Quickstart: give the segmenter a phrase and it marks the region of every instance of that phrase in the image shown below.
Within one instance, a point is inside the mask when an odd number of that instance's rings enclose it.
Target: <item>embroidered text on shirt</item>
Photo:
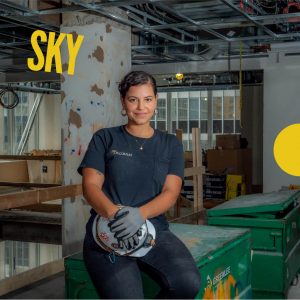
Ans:
[[[111,153],[114,155],[125,156],[132,157],[132,153],[120,152],[116,150],[111,150]]]

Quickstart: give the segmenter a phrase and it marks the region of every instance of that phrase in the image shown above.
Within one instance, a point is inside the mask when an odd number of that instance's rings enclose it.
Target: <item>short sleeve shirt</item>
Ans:
[[[183,150],[182,145],[174,135],[164,133],[158,130],[154,130],[153,136],[147,139],[139,138],[132,135],[126,130],[124,126],[108,128],[101,129],[94,134],[83,159],[78,169],[78,173],[82,174],[82,169],[86,167],[93,168],[104,174],[105,179],[102,190],[113,203],[127,206],[138,207],[150,201],[161,193],[167,174],[176,175],[183,178],[184,167]],[[156,228],[158,226],[162,229],[168,227],[164,214],[151,219]]]

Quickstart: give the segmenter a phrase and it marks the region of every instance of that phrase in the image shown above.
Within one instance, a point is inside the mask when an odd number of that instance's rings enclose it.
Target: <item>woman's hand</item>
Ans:
[[[140,208],[126,206],[117,211],[117,212],[114,217],[114,220],[109,223],[110,230],[115,233],[115,238],[120,239],[124,240],[129,238],[136,234],[145,221],[139,209]]]

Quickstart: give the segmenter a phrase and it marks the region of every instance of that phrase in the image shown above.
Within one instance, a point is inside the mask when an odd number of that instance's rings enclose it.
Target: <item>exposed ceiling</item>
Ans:
[[[300,0],[294,1],[282,0],[278,1],[268,0],[227,0],[211,1],[152,0],[146,1],[128,0],[124,1],[118,0],[89,1],[73,0],[68,1],[68,5],[59,0],[27,1],[10,1],[2,0],[0,4],[0,73],[15,75],[27,71],[26,58],[33,56],[30,38],[33,31],[40,29],[59,32],[59,27],[63,13],[80,11],[102,15],[124,24],[132,26],[132,64],[145,64],[169,62],[202,61],[221,59],[230,59],[236,57],[253,57],[268,55],[269,51],[276,48],[286,47],[290,55],[300,54]],[[125,11],[119,14],[111,11],[110,7],[117,7]]]

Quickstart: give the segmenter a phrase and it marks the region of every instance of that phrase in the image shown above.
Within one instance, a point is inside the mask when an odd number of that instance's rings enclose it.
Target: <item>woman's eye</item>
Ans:
[[[133,98],[129,98],[128,101],[130,102],[134,102],[138,100],[134,98]]]
[[[146,98],[146,100],[145,98],[146,102],[151,102],[152,100],[152,98]]]

